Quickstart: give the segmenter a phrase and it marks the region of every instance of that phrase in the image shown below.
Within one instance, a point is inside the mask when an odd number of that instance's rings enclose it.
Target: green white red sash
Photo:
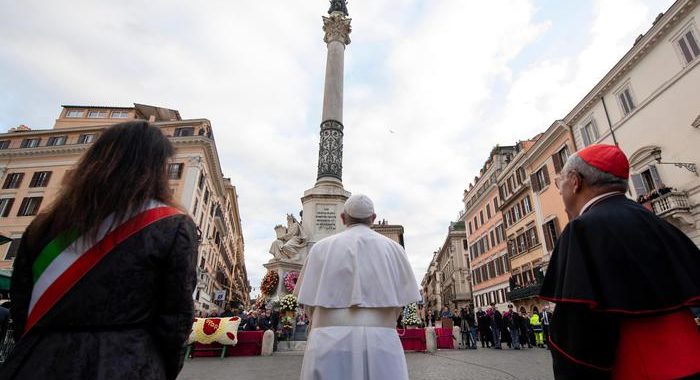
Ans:
[[[73,286],[105,257],[116,246],[149,225],[165,218],[181,213],[181,211],[158,202],[152,201],[133,217],[129,218],[124,222],[113,226],[113,218],[109,217],[100,225],[94,244],[84,236],[80,236],[72,230],[60,234],[43,248],[33,264],[32,269],[34,284],[24,333],[26,334]]]

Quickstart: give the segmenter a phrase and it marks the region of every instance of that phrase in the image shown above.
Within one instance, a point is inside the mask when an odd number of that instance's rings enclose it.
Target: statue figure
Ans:
[[[331,5],[329,10],[328,11],[329,15],[333,13],[334,12],[340,12],[344,14],[345,16],[349,16],[346,4],[347,4],[346,0],[330,0]]]
[[[277,238],[272,244],[269,251],[274,257],[276,259],[284,260],[285,259],[293,259],[306,245],[306,239],[302,235],[302,229],[300,224],[292,214],[287,214],[287,221],[288,224],[286,228],[279,225],[275,227]]]

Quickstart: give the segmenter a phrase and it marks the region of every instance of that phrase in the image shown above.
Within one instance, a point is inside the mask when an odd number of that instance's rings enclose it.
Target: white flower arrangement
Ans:
[[[405,307],[402,323],[405,326],[416,326],[421,325],[422,321],[417,314],[417,303],[411,303]]]
[[[279,304],[281,312],[282,311],[296,311],[296,310],[298,306],[297,299],[294,295],[290,294],[286,294],[288,295],[283,296],[280,301]]]

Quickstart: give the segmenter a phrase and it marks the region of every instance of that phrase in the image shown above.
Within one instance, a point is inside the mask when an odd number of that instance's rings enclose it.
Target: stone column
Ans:
[[[320,135],[317,181],[313,188],[305,191],[301,199],[303,207],[302,227],[310,249],[313,244],[321,239],[345,230],[340,217],[344,203],[351,194],[343,188],[342,177],[343,143],[344,129],[342,121],[343,115],[343,90],[344,56],[345,47],[350,43],[351,22],[342,1],[333,1],[329,17],[323,17],[324,41],[328,48],[324,92],[324,97]],[[306,253],[299,257],[305,259]]]
[[[343,128],[343,91],[344,57],[345,46],[350,43],[351,19],[346,17],[344,13],[335,10],[327,17],[323,17],[325,35],[324,40],[328,48],[325,81],[323,107],[319,149],[318,172],[317,178],[318,182],[327,181],[342,183]]]

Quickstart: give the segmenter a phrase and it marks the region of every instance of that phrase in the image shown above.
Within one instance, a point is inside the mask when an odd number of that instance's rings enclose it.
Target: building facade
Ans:
[[[569,113],[563,121],[572,129],[578,149],[593,143],[618,144],[630,159],[631,169],[630,197],[643,203],[654,212],[679,227],[700,247],[700,179],[696,165],[700,160],[700,109],[697,104],[700,85],[700,5],[696,0],[677,0],[666,12],[659,15],[647,33],[639,36],[632,47],[586,96]]]
[[[441,293],[443,306],[447,306],[452,309],[457,308],[468,307],[472,302],[471,279],[469,267],[468,248],[465,225],[463,221],[453,223],[449,226],[447,236],[436,257],[437,266],[440,270],[443,276]]]
[[[376,232],[391,239],[399,244],[405,248],[404,239],[404,227],[401,225],[396,225],[390,224],[385,220],[383,220],[371,225],[371,229]]]
[[[497,182],[497,178],[517,153],[516,146],[497,147],[492,150],[488,159],[481,170],[479,175],[464,193],[463,200],[465,207],[462,219],[465,223],[468,245],[468,257],[470,265],[473,298],[475,307],[484,307],[492,303],[497,304],[502,310],[506,303],[506,294],[509,289],[509,263],[507,255],[505,228],[502,215],[499,211],[501,204]]]
[[[479,176],[464,194],[465,212],[474,298],[477,308],[493,302],[503,308],[505,299],[530,311],[532,307],[545,305],[537,298],[542,280],[558,237],[569,222],[560,194],[554,183],[571,153],[594,143],[617,144],[629,158],[631,175],[628,196],[642,203],[653,212],[678,227],[700,247],[700,177],[697,168],[700,156],[700,110],[698,99],[700,84],[700,2],[693,0],[678,0],[664,13],[660,14],[646,33],[638,37],[629,51],[563,119],[556,121],[542,134],[531,140],[519,143],[499,161],[494,154],[499,148],[495,148]],[[490,230],[499,223],[504,235],[497,233],[491,238]],[[507,240],[507,260],[503,263],[501,249],[505,250]],[[494,207],[499,211],[495,220],[490,218]],[[489,201],[495,206],[489,210]]]
[[[421,282],[422,293],[423,297],[423,317],[425,318],[428,313],[434,313],[442,309],[443,304],[441,291],[442,287],[442,273],[438,269],[438,265],[436,260],[437,252],[434,252],[433,256],[429,265],[428,269]]]
[[[0,191],[0,233],[14,240],[10,244],[0,247],[0,268],[11,268],[23,232],[36,215],[50,205],[56,197],[76,163],[103,130],[116,123],[134,120],[146,120],[159,127],[175,146],[175,154],[167,168],[170,185],[175,201],[188,211],[197,225],[201,240],[198,256],[198,283],[193,297],[197,311],[218,312],[233,302],[248,304],[250,290],[244,260],[244,246],[236,190],[230,180],[223,177],[210,122],[205,119],[182,120],[178,111],[135,103],[134,107],[64,106],[52,129],[33,130],[25,126],[20,126],[0,135],[0,175],[3,185]]]
[[[517,309],[530,311],[534,305],[541,309],[538,300],[539,289],[535,285],[540,282],[543,275],[542,261],[543,255],[541,232],[535,212],[534,197],[525,165],[527,155],[539,136],[531,140],[520,141],[517,145],[518,153],[498,177],[499,194],[502,200],[500,210],[503,216],[503,221],[507,242],[509,279],[510,290],[506,297]],[[541,171],[541,180],[548,185],[551,181],[546,171]]]
[[[540,228],[543,254],[540,268],[545,272],[557,240],[563,229],[568,223],[569,219],[564,207],[563,201],[554,183],[554,179],[559,175],[570,154],[576,151],[571,131],[562,121],[557,121],[548,128],[530,149],[525,159],[524,166],[529,179],[531,191],[533,195],[533,203],[537,224]]]

